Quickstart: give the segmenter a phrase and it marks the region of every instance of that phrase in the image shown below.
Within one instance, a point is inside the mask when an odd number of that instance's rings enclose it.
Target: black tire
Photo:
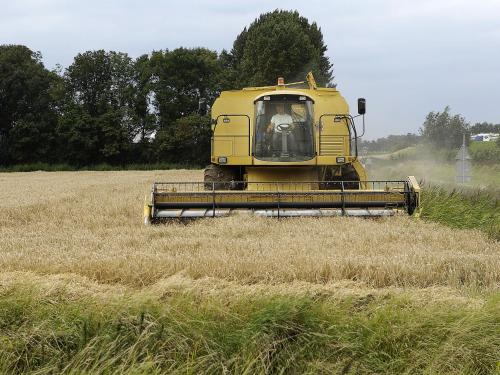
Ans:
[[[351,164],[348,164],[342,167],[342,180],[345,181],[349,181],[351,182],[344,183],[344,188],[347,189],[351,190],[356,189],[356,190],[360,188],[360,184],[354,181],[360,181],[359,176],[355,169]]]
[[[338,190],[342,189],[342,185],[339,181],[350,181],[343,184],[343,188],[347,190],[356,190],[360,188],[359,180],[359,176],[352,164],[346,164],[341,166],[341,175],[336,177],[334,168],[328,168],[328,169],[325,175],[325,181],[331,181],[329,182],[323,182],[319,185],[321,190]]]
[[[238,174],[235,169],[230,167],[226,167],[214,164],[210,164],[205,168],[204,173],[204,190],[211,190],[213,189],[218,190],[239,190],[237,182],[238,180]]]

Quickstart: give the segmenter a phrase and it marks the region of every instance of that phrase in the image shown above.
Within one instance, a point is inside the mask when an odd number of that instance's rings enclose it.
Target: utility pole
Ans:
[[[464,184],[471,181],[471,164],[470,162],[471,158],[468,152],[465,140],[465,134],[463,134],[463,142],[461,147],[456,157],[456,182]]]

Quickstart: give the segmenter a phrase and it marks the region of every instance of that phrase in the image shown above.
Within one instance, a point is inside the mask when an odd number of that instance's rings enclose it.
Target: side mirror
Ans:
[[[358,114],[360,115],[364,115],[366,112],[366,100],[363,98],[358,98]]]

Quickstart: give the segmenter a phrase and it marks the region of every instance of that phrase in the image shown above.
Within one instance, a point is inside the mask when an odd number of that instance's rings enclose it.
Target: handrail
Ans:
[[[357,135],[357,131],[354,123],[353,118],[350,114],[341,114],[327,113],[321,115],[319,119],[319,141],[318,156],[322,155],[321,154],[321,143],[322,121],[322,117],[330,117],[346,119],[348,122],[349,141],[355,140],[355,148],[354,146],[355,151],[354,160],[358,159]],[[350,127],[352,127],[354,133],[354,137],[351,136],[351,132]],[[352,156],[350,150],[350,156]],[[352,148],[350,144],[350,149]]]

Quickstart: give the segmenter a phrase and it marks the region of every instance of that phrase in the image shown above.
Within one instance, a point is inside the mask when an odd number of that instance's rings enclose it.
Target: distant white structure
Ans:
[[[475,134],[471,135],[471,140],[474,141],[484,142],[495,141],[500,137],[500,134],[498,133],[478,133],[480,134]]]
[[[145,139],[150,142],[155,139],[156,134],[156,130],[151,131],[153,132],[146,132],[144,135],[144,139]],[[134,143],[138,143],[142,141],[143,139],[142,133],[138,133],[133,139],[132,142]]]
[[[465,142],[465,134],[463,137],[463,143],[456,157],[456,183],[465,183],[471,181],[471,164],[470,160],[472,159],[469,154]]]

